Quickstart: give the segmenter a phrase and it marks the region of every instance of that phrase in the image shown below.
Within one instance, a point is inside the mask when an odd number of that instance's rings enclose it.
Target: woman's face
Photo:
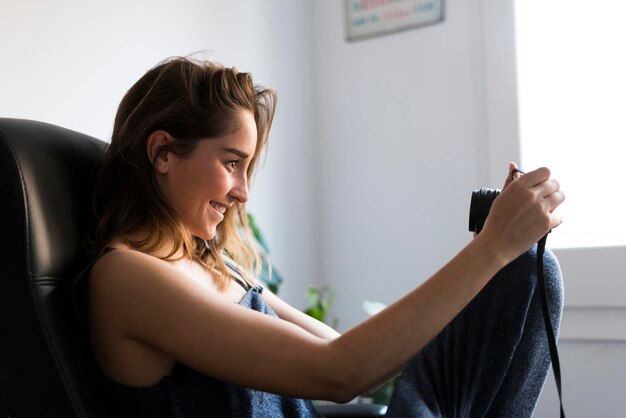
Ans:
[[[241,110],[239,118],[239,126],[237,130],[224,136],[199,141],[193,152],[187,156],[179,157],[169,152],[167,156],[167,171],[159,177],[159,183],[162,191],[169,204],[178,212],[186,226],[194,236],[208,240],[215,237],[217,225],[223,220],[225,211],[237,202],[244,203],[248,200],[247,168],[255,152],[257,137],[257,130],[253,114],[249,111]]]

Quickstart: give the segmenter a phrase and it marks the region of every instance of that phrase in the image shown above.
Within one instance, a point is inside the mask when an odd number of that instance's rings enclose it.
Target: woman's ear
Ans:
[[[146,140],[146,149],[147,155],[157,173],[166,174],[169,170],[169,160],[168,151],[163,148],[174,141],[174,138],[167,132],[163,130],[158,130],[151,133]]]

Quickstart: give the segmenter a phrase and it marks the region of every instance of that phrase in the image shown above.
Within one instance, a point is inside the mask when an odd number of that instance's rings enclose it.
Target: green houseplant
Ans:
[[[281,284],[283,280],[279,272],[271,263],[269,259],[269,248],[253,216],[249,212],[247,215],[249,228],[258,245],[261,255],[262,269],[259,278],[267,287],[271,291],[277,295]]]

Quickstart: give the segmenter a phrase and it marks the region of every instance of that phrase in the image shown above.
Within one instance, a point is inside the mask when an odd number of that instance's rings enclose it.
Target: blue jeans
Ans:
[[[432,341],[407,364],[399,378],[386,417],[531,417],[545,382],[550,365],[550,359],[537,280],[536,246],[500,271],[464,310]],[[563,290],[561,273],[557,260],[547,249],[544,258],[544,270],[550,315],[554,330],[558,333],[563,304]]]

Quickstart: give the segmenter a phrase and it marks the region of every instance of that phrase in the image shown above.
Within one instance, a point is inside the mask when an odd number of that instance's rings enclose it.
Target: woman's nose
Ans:
[[[230,193],[229,193],[231,197],[235,199],[240,203],[246,203],[249,197],[248,190],[247,178],[246,178],[245,174],[241,176],[238,176],[232,188]]]

